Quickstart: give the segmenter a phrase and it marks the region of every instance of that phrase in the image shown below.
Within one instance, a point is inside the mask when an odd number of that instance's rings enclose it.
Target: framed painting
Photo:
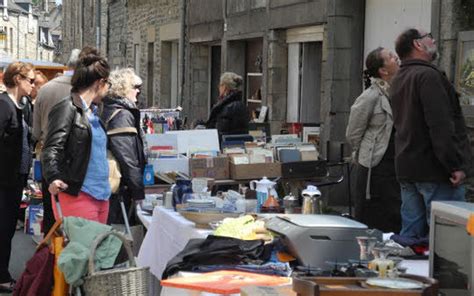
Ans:
[[[474,31],[465,31],[459,32],[458,39],[457,53],[456,62],[456,68],[455,83],[456,89],[460,94],[460,99],[461,105],[474,105]]]

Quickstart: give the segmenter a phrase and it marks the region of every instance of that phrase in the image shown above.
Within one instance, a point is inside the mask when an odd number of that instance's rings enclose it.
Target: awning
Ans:
[[[59,68],[66,67],[62,64],[48,61],[35,60],[31,59],[19,59],[19,60],[19,61],[32,64],[36,67],[43,68]],[[6,54],[2,54],[2,51],[0,51],[0,68],[5,68],[11,63],[18,60],[18,59],[13,59]]]

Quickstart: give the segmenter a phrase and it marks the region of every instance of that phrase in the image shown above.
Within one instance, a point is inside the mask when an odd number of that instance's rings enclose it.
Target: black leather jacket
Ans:
[[[107,97],[103,99],[103,110],[101,116],[103,122],[106,123],[108,135],[108,148],[117,160],[119,164],[122,176],[120,185],[121,187],[121,192],[127,194],[131,198],[136,200],[145,198],[143,180],[143,176],[145,164],[144,143],[143,136],[140,125],[140,112],[136,106],[125,98],[117,97]],[[109,119],[116,110],[121,110],[109,121]]]
[[[73,195],[78,195],[83,184],[87,170],[91,152],[92,131],[81,99],[77,94],[72,93],[71,95],[63,99],[55,105],[49,114],[48,119],[48,132],[42,152],[41,159],[43,170],[43,176],[46,180],[48,184],[57,179],[64,181],[68,186],[66,193]]]

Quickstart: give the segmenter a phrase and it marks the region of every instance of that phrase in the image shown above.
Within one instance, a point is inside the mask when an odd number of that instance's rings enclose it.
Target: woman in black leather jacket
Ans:
[[[219,138],[221,139],[222,135],[237,134],[247,134],[249,127],[249,117],[247,108],[242,98],[242,91],[239,90],[242,83],[242,77],[232,72],[226,72],[220,76],[219,93],[219,98],[217,103],[213,106],[208,120],[206,123],[206,128],[217,129],[219,134]]]
[[[99,55],[96,49],[87,47],[83,49],[79,57],[79,61],[71,81],[72,86],[71,95],[63,99],[53,107],[48,117],[48,133],[46,137],[41,159],[43,168],[43,175],[49,185],[49,190],[53,198],[58,194],[64,216],[74,216],[96,221],[106,223],[109,208],[110,186],[108,181],[107,142],[106,132],[98,116],[96,104],[100,102],[107,92],[110,85],[108,80],[110,69],[106,59]],[[58,216],[55,203],[53,201],[53,210],[57,220]]]
[[[121,178],[119,191],[111,196],[108,223],[122,223],[122,216],[120,206],[118,199],[119,195],[123,197],[126,208],[130,208],[132,200],[137,201],[143,200],[145,196],[143,180],[143,174],[145,165],[144,142],[140,126],[140,112],[136,105],[142,81],[131,68],[126,68],[117,70],[111,72],[110,81],[112,85],[106,98],[102,101],[103,105],[103,109],[101,117],[107,128],[109,150],[117,160],[119,165],[122,177]]]

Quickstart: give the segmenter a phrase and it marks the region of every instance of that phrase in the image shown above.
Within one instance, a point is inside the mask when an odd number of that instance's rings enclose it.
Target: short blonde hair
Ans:
[[[220,80],[220,85],[222,85],[226,87],[231,90],[238,90],[242,84],[243,80],[242,76],[232,72],[226,72],[221,75]]]
[[[130,90],[131,90],[138,85],[142,85],[143,81],[135,72],[133,68],[121,68],[123,69],[118,69],[111,72],[109,79],[111,86],[108,93],[109,95],[114,96],[126,97]]]

